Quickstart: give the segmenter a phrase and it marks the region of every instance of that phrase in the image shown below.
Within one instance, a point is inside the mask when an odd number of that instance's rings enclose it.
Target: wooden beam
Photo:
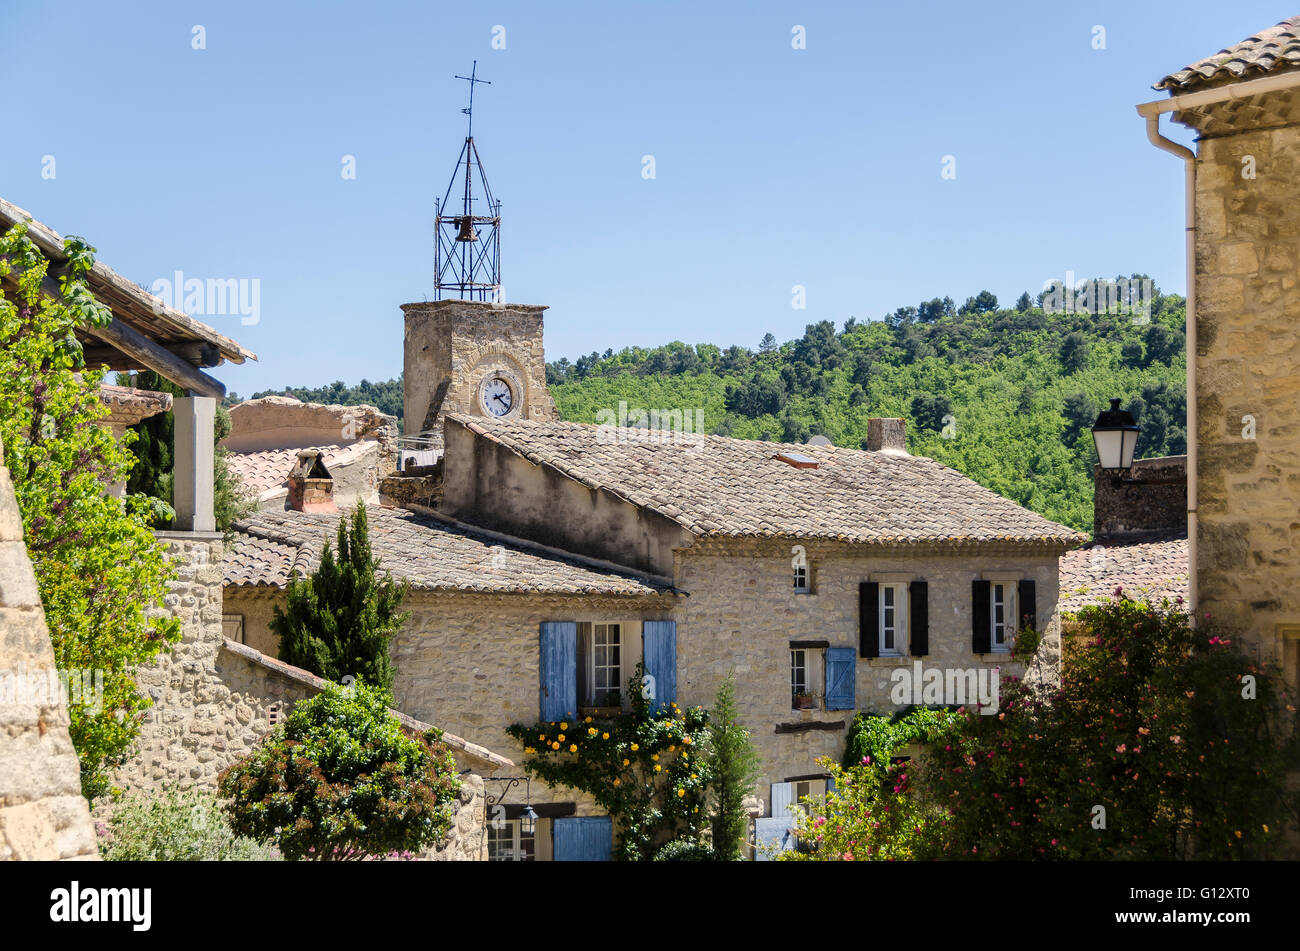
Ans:
[[[791,723],[778,723],[773,731],[777,734],[794,734],[815,731],[837,731],[845,728],[845,722],[841,720],[832,722],[824,721],[814,721]]]
[[[83,348],[87,366],[105,364],[114,370],[124,370],[139,369],[136,361],[112,347],[100,345],[92,340],[86,342]],[[211,367],[219,365],[222,361],[218,350],[208,344],[182,342],[167,344],[165,349],[194,366],[201,367]]]

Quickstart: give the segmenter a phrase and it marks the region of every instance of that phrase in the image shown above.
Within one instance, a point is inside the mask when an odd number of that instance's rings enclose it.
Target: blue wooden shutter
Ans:
[[[653,709],[657,710],[676,700],[676,624],[673,620],[643,621],[643,654],[646,673],[654,678],[655,691]]]
[[[606,816],[558,818],[553,822],[553,861],[610,861],[612,850],[612,819]]]
[[[778,847],[782,851],[794,849],[794,837],[790,830],[795,822],[795,817],[787,813],[783,816],[767,818],[759,818],[755,820],[755,861],[770,861],[775,857],[765,853],[764,848]]]
[[[827,710],[850,710],[856,707],[855,695],[856,653],[853,648],[828,648],[825,653],[826,679],[826,694],[825,705]]]
[[[578,709],[576,679],[577,653],[577,623],[572,621],[541,622],[539,639],[540,647],[539,678],[540,714],[542,720],[552,722],[575,716]]]
[[[789,807],[795,804],[794,794],[795,788],[794,783],[788,782],[770,784],[771,798],[771,807],[770,811],[773,818],[784,818],[789,822],[794,822]]]

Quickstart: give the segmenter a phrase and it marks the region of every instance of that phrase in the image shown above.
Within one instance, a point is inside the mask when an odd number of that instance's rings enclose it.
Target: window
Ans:
[[[905,584],[880,584],[879,589],[879,655],[884,656],[898,656],[905,653],[906,637]]]
[[[582,693],[581,701],[584,706],[605,707],[617,707],[621,705],[622,669],[622,625],[617,623],[600,623],[582,622],[578,626],[580,656],[579,663],[585,675],[585,688]]]
[[[495,820],[489,822],[487,826],[488,861],[536,861],[535,832],[523,832],[521,820]]]
[[[810,593],[807,556],[803,545],[795,545],[792,549],[792,557],[791,562],[793,577],[793,592],[798,593]]]
[[[1012,583],[994,582],[990,584],[990,618],[991,650],[996,651],[1009,651],[1015,627],[1014,596],[1015,589]]]
[[[808,676],[807,653],[806,649],[791,649],[791,680],[792,702],[796,703],[799,696],[808,694]]]
[[[223,637],[227,638],[237,643],[245,643],[243,627],[243,616],[238,614],[222,614],[222,631]]]

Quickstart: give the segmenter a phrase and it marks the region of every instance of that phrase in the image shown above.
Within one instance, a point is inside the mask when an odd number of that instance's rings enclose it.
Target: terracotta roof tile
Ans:
[[[1200,60],[1166,76],[1152,86],[1157,89],[1167,89],[1176,94],[1195,88],[1228,83],[1257,77],[1265,73],[1300,68],[1300,15],[1285,20],[1213,55]]]
[[[256,495],[277,487],[286,486],[289,472],[296,465],[298,452],[310,449],[321,452],[327,468],[331,466],[335,458],[345,447],[337,445],[281,449],[238,453],[232,452],[227,455],[227,468],[237,476],[247,491]]]
[[[367,511],[372,550],[384,569],[409,580],[416,589],[495,593],[626,595],[653,595],[671,591],[670,584],[630,572],[621,572],[575,556],[568,556],[522,541],[511,543],[440,518],[399,509],[370,507]],[[334,540],[340,516],[336,513],[304,513],[291,510],[258,513],[236,524],[237,533],[223,560],[224,585],[285,587],[293,570],[305,575],[316,569],[325,540]]]
[[[1130,598],[1146,600],[1157,603],[1164,598],[1174,599],[1181,597],[1186,604],[1188,596],[1189,560],[1186,533],[1173,533],[1139,540],[1129,539],[1099,540],[1066,553],[1060,559],[1060,594],[1059,607],[1062,612],[1075,612],[1090,604],[1095,604],[1114,597],[1115,588],[1122,588]]]
[[[675,438],[656,441],[619,441],[616,428],[554,421],[506,421],[451,415],[447,418],[505,446],[537,464],[545,464],[586,485],[606,489],[636,505],[656,511],[700,536],[817,538],[876,544],[974,544],[1002,542],[1064,548],[1086,540],[1084,535],[1034,513],[931,459],[890,452],[874,452],[827,446],[792,445],[722,437],[672,434]],[[817,468],[797,468],[774,457],[779,453],[793,451],[817,459]]]

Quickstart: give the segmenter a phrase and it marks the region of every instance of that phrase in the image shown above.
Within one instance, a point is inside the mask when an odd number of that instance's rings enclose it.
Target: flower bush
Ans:
[[[107,820],[95,823],[101,858],[111,861],[268,861],[281,859],[278,851],[252,839],[236,836],[223,816],[214,796],[194,790],[183,792],[171,788],[158,795],[127,796],[118,802]]]
[[[260,840],[276,842],[286,858],[337,861],[415,852],[442,839],[451,826],[453,804],[461,787],[454,759],[435,731],[420,737],[408,737],[388,708],[392,698],[384,691],[359,681],[346,687],[330,683],[319,695],[297,703],[284,725],[276,730],[253,755],[222,772],[218,791],[230,801],[224,805],[234,832]]]
[[[675,703],[657,712],[641,690],[643,671],[640,664],[629,682],[632,712],[613,717],[579,717],[576,710],[568,720],[511,725],[506,732],[524,745],[526,769],[552,786],[565,786],[587,793],[617,822],[619,833],[613,857],[631,861],[650,859],[664,841],[681,838],[698,840],[709,821],[707,798],[712,769],[708,761],[708,714],[701,706],[682,710]]]
[[[1043,697],[1016,681],[1005,687],[999,715],[982,716],[969,709],[951,732],[933,743],[922,774],[926,795],[949,814],[934,855],[994,859],[1225,859],[1268,855],[1284,824],[1300,815],[1300,797],[1286,790],[1285,772],[1298,764],[1296,701],[1279,690],[1278,682],[1208,622],[1192,628],[1188,615],[1167,601],[1158,607],[1126,598],[1119,589],[1113,602],[1085,609],[1078,617],[1085,639],[1066,639],[1061,689]]]

